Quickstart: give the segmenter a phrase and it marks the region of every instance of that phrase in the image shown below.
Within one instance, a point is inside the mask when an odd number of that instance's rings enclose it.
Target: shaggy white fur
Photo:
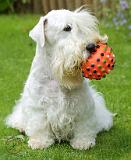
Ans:
[[[7,117],[6,124],[10,127],[15,128],[21,131],[24,131],[29,138],[28,145],[33,149],[41,148],[46,148],[53,144],[55,141],[68,140],[73,148],[80,149],[88,149],[95,145],[95,140],[97,133],[103,130],[109,130],[113,123],[112,118],[112,114],[106,109],[104,100],[101,95],[96,92],[89,84],[89,80],[84,80],[81,75],[80,66],[81,62],[90,54],[86,50],[86,45],[92,42],[96,43],[99,41],[107,42],[107,37],[100,36],[97,26],[97,19],[86,10],[80,8],[73,12],[66,10],[54,10],[50,12],[45,16],[40,18],[38,23],[31,31],[29,35],[37,44],[36,49],[36,54],[34,58],[28,78],[25,85],[24,90],[20,99],[14,108],[13,113]]]

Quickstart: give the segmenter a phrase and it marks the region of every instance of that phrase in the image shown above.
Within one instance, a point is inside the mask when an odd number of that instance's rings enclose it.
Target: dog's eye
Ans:
[[[69,25],[68,25],[62,30],[68,32],[72,30],[71,26]]]

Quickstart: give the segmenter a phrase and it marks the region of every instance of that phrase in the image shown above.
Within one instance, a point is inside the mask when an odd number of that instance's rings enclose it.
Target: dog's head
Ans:
[[[51,71],[54,76],[60,83],[66,87],[71,88],[81,84],[81,83],[83,79],[81,75],[80,67],[81,63],[89,54],[89,53],[86,49],[88,44],[93,43],[95,44],[99,41],[106,41],[108,37],[101,37],[97,26],[98,22],[95,16],[91,15],[89,11],[86,9],[81,7],[73,12],[72,12],[68,10],[54,10],[50,12],[45,16],[40,18],[38,24],[34,27],[30,33],[30,35],[34,41],[36,41],[38,45],[42,48],[46,47],[46,53],[43,54],[48,54],[48,57],[50,57],[50,63],[52,71]]]

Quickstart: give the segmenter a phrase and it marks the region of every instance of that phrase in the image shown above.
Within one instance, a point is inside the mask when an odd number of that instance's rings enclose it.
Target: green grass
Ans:
[[[28,36],[28,32],[34,25],[37,21],[39,16],[32,16],[28,15],[18,16],[6,16],[2,15],[4,16],[0,16],[0,160],[33,160],[31,159],[40,160],[127,160],[131,159],[131,118],[130,114],[131,102],[131,42],[126,35],[126,31],[116,31],[112,28],[104,28],[104,25],[102,25],[101,30],[109,36],[109,44],[113,47],[116,57],[116,66],[113,72],[104,79],[100,81],[94,81],[91,83],[95,84],[97,89],[102,92],[106,100],[109,109],[113,112],[118,113],[118,116],[114,118],[114,126],[109,132],[105,132],[98,135],[96,142],[96,146],[90,150],[85,151],[81,151],[75,150],[70,147],[68,143],[64,142],[60,144],[56,144],[52,146],[48,149],[40,150],[32,150],[27,147],[27,142],[28,138],[24,136],[24,139],[15,136],[21,134],[16,130],[5,127],[4,121],[5,117],[10,113],[15,102],[19,97],[24,85],[26,79],[29,72],[30,67],[35,51],[35,45],[32,41]],[[9,136],[13,136],[10,139]]]

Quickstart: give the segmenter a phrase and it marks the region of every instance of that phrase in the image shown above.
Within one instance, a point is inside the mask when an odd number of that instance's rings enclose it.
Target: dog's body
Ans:
[[[106,109],[104,100],[101,95],[96,92],[89,84],[89,81],[82,78],[80,69],[79,68],[81,63],[89,54],[86,50],[85,45],[91,42],[96,43],[99,41],[105,41],[107,40],[100,36],[96,26],[97,19],[85,10],[80,11],[80,9],[74,12],[71,12],[67,10],[52,11],[46,16],[41,18],[39,22],[30,33],[30,36],[37,42],[36,54],[32,64],[31,70],[28,78],[21,98],[15,107],[13,112],[7,119],[7,125],[25,132],[29,137],[28,145],[32,148],[46,148],[55,142],[55,140],[68,140],[73,148],[82,149],[87,149],[95,145],[95,140],[97,133],[103,130],[109,130],[112,125],[112,114]]]

